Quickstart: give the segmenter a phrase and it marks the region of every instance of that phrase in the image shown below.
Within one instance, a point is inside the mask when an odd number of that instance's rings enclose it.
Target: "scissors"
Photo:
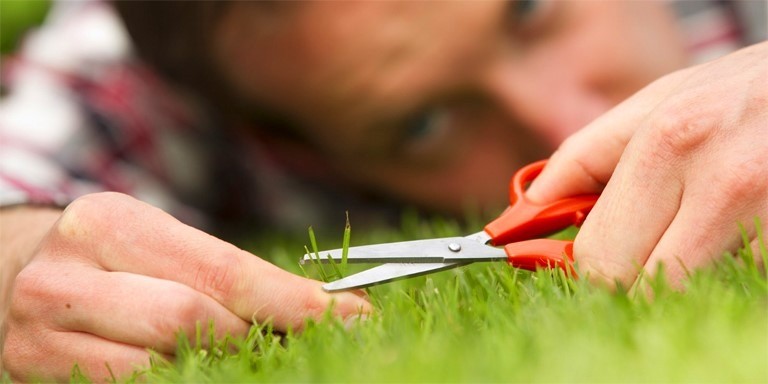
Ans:
[[[463,237],[449,237],[348,247],[347,259],[348,263],[384,263],[378,266],[324,285],[323,289],[329,292],[363,288],[399,279],[432,273],[477,262],[506,261],[514,267],[532,271],[541,268],[560,268],[575,276],[573,268],[573,241],[537,238],[566,228],[572,225],[580,226],[595,203],[599,195],[592,194],[569,197],[547,204],[535,204],[525,197],[525,189],[541,172],[548,160],[543,160],[528,165],[517,171],[510,182],[510,205],[500,216],[486,225],[482,231]],[[316,254],[305,254],[301,261],[302,265],[314,261],[323,263],[340,262],[343,256],[343,248],[318,252],[328,257],[318,259]]]

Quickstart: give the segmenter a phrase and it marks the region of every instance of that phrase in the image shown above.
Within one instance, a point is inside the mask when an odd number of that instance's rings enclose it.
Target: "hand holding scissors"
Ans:
[[[584,195],[569,197],[544,205],[534,204],[525,197],[525,187],[537,177],[546,164],[544,160],[529,165],[519,170],[512,179],[510,189],[510,206],[497,218],[485,226],[483,230],[465,237],[450,237],[349,247],[347,261],[351,263],[380,263],[384,264],[324,285],[325,291],[338,291],[366,287],[402,278],[432,273],[476,262],[505,260],[514,267],[530,270],[541,268],[562,268],[572,274],[573,241],[536,238],[583,222],[599,195]],[[332,259],[338,262],[342,260],[342,248],[319,252],[320,262],[327,263]],[[305,254],[301,263],[308,263],[315,258],[312,254]]]

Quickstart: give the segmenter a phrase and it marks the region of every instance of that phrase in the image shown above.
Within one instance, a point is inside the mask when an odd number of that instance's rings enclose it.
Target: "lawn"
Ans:
[[[233,341],[241,347],[236,352],[223,347],[204,349],[180,341],[180,358],[174,364],[160,363],[136,375],[152,382],[507,382],[667,382],[768,383],[768,287],[765,271],[733,257],[714,268],[693,274],[685,293],[672,291],[656,281],[653,301],[619,292],[612,293],[549,271],[528,272],[515,270],[502,263],[479,264],[367,289],[378,311],[369,319],[348,325],[332,319],[310,324],[302,334],[277,335],[270,331],[269,323],[256,325],[246,340]],[[460,226],[446,221],[417,222],[411,219],[401,231],[384,230],[373,233],[352,235],[352,244],[464,234]],[[297,261],[309,240],[271,238],[256,240],[255,253],[274,255],[276,264],[301,274]],[[341,247],[342,235],[317,237],[321,248]],[[316,278],[320,271],[310,269],[306,272]]]

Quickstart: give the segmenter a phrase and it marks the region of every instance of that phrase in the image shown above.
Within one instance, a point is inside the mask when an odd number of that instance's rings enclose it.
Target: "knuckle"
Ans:
[[[560,145],[550,156],[548,161],[548,165],[552,165],[556,164],[561,166],[575,158],[578,158],[578,151],[585,147],[578,142],[574,140],[572,136],[563,141]]]
[[[705,114],[688,107],[669,107],[652,117],[650,122],[651,138],[655,154],[665,159],[671,160],[683,157],[704,147],[717,130],[717,121]]]
[[[589,190],[595,190],[602,187],[606,176],[599,171],[599,167],[594,166],[591,160],[593,156],[586,156],[582,153],[578,153],[586,147],[581,142],[571,141],[568,138],[550,157],[547,167],[552,167],[553,169],[568,170],[569,175],[584,183],[580,185]]]
[[[64,211],[53,229],[54,239],[56,244],[76,250],[84,250],[83,247],[92,247],[91,251],[107,248],[109,244],[125,244],[135,240],[139,228],[153,219],[145,213],[144,206],[137,204],[138,200],[124,194],[115,192],[101,192],[82,196],[71,203]]]
[[[307,293],[305,294],[290,295],[290,300],[275,300],[269,307],[278,306],[279,310],[272,312],[268,311],[254,314],[259,321],[266,319],[272,319],[279,329],[286,329],[290,327],[294,329],[301,329],[307,319],[313,319],[317,320],[321,319],[328,309],[334,305],[334,299],[323,293],[319,290],[307,290],[297,287],[296,291]],[[276,291],[272,292],[274,297],[286,297],[285,292]],[[277,290],[283,290],[292,289],[292,287],[281,287]]]
[[[110,219],[114,214],[114,212],[123,209],[128,203],[128,198],[126,195],[114,192],[101,192],[82,196],[70,203],[63,212],[55,228],[56,232],[61,236],[65,238],[74,240],[91,238],[102,232],[108,231],[110,223],[115,221]]]
[[[230,297],[233,293],[237,278],[236,276],[242,267],[239,255],[240,251],[228,251],[230,250],[218,254],[199,265],[195,277],[194,288],[209,295],[218,301],[222,302]]]
[[[299,307],[293,322],[295,324],[301,324],[307,317],[318,318],[329,308],[330,302],[318,295],[307,295],[302,297],[298,303]]]
[[[52,301],[61,293],[57,290],[51,288],[51,281],[45,273],[41,273],[35,266],[29,266],[20,272],[15,279],[12,294],[8,316],[21,319],[30,317],[40,306]]]
[[[294,311],[288,314],[280,321],[276,322],[277,327],[281,329],[286,329],[291,328],[295,330],[301,330],[308,319],[316,320],[320,320],[328,307],[328,304],[321,307],[316,304],[318,303],[308,300],[301,303],[298,303]]]
[[[717,184],[718,188],[724,195],[724,200],[728,206],[735,202],[749,203],[751,201],[759,201],[768,197],[768,169],[765,165],[768,161],[768,156],[762,155],[756,157],[745,159],[737,162],[733,167],[729,167],[728,171],[721,174]]]
[[[713,177],[707,178],[693,193],[692,198],[699,202],[703,215],[697,222],[696,228],[688,232],[686,242],[696,248],[704,247],[711,243],[712,234],[732,231],[737,222],[749,226],[755,217],[764,217],[768,204],[768,170],[765,166],[767,159],[758,157],[731,162],[724,172],[716,172]],[[723,249],[711,249],[711,258]]]
[[[155,330],[158,338],[173,334],[181,330],[188,331],[194,331],[195,323],[200,322],[202,326],[207,319],[206,303],[201,295],[186,289],[178,289],[180,290],[170,292],[174,300],[169,312],[170,316],[156,316]]]
[[[589,183],[591,188],[598,188],[603,185],[604,176],[599,174],[599,172],[587,162],[587,159],[578,157],[575,157],[568,160],[571,166],[567,168],[570,169],[577,173],[581,178]]]
[[[550,157],[550,161],[562,159],[567,158],[584,147],[575,135],[571,135],[564,140],[563,141],[558,148],[554,151]]]
[[[566,138],[552,154],[549,161],[552,162],[560,163],[576,159],[584,158],[588,153],[590,146],[584,144],[593,138],[585,135],[580,135],[577,133]]]

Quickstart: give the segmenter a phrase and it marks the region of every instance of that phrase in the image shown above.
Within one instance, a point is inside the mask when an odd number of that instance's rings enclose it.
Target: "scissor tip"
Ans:
[[[336,282],[332,282],[324,284],[321,288],[326,292],[335,292],[345,290],[350,288],[345,285],[341,284],[337,281]]]

